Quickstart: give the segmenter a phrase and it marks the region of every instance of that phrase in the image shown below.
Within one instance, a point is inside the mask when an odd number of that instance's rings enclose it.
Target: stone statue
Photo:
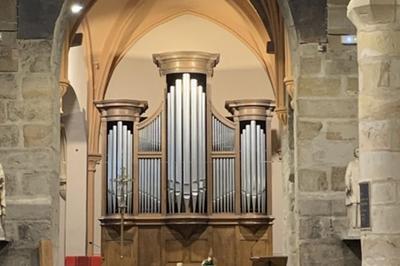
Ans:
[[[360,227],[359,206],[360,197],[359,186],[358,182],[360,177],[359,164],[359,150],[357,147],[354,151],[354,160],[350,161],[347,167],[345,176],[346,194],[346,200],[347,214],[349,221],[349,231],[356,229]]]
[[[5,177],[3,169],[1,163],[0,166],[0,241],[3,240],[5,240],[5,234],[4,223],[3,219],[5,215],[6,209],[5,190],[6,192],[5,183]]]

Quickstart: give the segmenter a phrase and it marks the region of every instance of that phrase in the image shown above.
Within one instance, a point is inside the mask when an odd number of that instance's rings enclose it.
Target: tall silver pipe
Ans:
[[[257,139],[256,143],[257,151],[257,177],[256,175],[257,181],[257,212],[261,212],[261,168],[262,163],[261,162],[261,130],[260,125],[257,125],[256,128],[256,135]]]
[[[132,186],[133,182],[132,173],[132,134],[130,130],[128,130],[128,160],[127,164],[128,172],[128,180],[129,178],[128,186],[128,212],[131,213],[132,213],[132,190],[133,192]]]
[[[167,144],[167,151],[168,157],[167,155],[168,164],[167,162],[168,167],[167,171],[168,175],[168,185],[167,183],[168,189],[168,210],[171,214],[173,211],[172,203],[173,201],[173,185],[172,164],[172,149],[171,149],[173,141],[172,142],[171,124],[172,120],[171,113],[171,101],[172,87],[170,87],[170,91],[167,95],[167,139],[168,137]]]
[[[158,166],[159,164],[158,171],[158,188],[157,192],[158,200],[158,212],[161,212],[161,159],[158,159]]]
[[[120,179],[122,175],[122,123],[123,122],[119,121],[117,123],[117,131],[118,135],[117,140],[118,145],[117,150],[118,154],[117,165],[117,169],[118,175],[117,173],[117,178]],[[119,183],[117,182],[116,181],[117,187],[117,198],[118,200],[120,196],[121,198],[121,187]],[[119,206],[119,202],[117,201],[118,206]]]
[[[142,173],[143,169],[142,165],[142,161],[143,160],[139,159],[138,166],[139,173],[138,178],[138,190],[139,206],[139,211],[141,214],[142,210],[142,186],[141,188],[142,182]]]
[[[113,160],[112,164],[113,164],[112,170],[113,168],[112,178],[111,195],[113,208],[112,206],[112,213],[115,213],[116,211],[116,189],[117,169],[117,127],[115,124],[113,127],[112,135],[113,141],[112,139],[113,156]]]
[[[212,148],[214,152],[216,149],[216,147],[215,142],[216,144],[215,137],[216,139],[215,129],[216,125],[215,127],[215,118],[216,117],[212,116]]]
[[[245,142],[245,130],[242,130],[241,135],[241,160],[241,204],[242,212],[246,212],[246,196],[245,191],[246,193],[246,186],[245,188],[246,182],[245,184],[246,174],[246,161]]]
[[[149,162],[146,158],[144,161],[145,166],[144,179],[144,197],[145,195],[144,202],[144,212],[147,213],[149,208],[149,200],[148,185],[149,167]]]
[[[234,174],[234,159],[230,159],[230,190],[229,194],[230,200],[230,211],[233,212],[234,210],[234,199],[233,195],[234,191],[234,185],[235,181]]]
[[[191,192],[190,189],[191,184],[190,157],[191,152],[190,143],[190,101],[190,75],[186,73],[187,74],[183,74],[183,133],[183,168],[184,188],[183,186],[184,192],[184,197],[185,211],[189,211],[190,197]]]
[[[143,160],[141,158],[139,161],[139,196],[140,212],[143,212],[144,206],[144,201],[143,182],[144,164]]]
[[[218,159],[218,160],[220,164],[220,173],[219,177],[220,183],[220,194],[221,202],[220,200],[221,208],[221,212],[225,212],[225,185],[226,187],[225,180],[225,159]]]
[[[254,120],[252,120],[250,124],[251,130],[251,185],[252,205],[252,209],[254,213],[255,211],[256,201],[257,197],[256,174],[256,124]]]
[[[122,169],[120,178],[122,179],[125,178],[127,173],[127,127],[128,126],[124,125],[122,127],[122,158],[121,156],[122,162]],[[122,202],[127,200],[126,199],[125,194],[126,196],[126,183],[121,180],[121,184],[120,182],[121,188],[121,193],[120,195],[121,199],[121,203],[126,206],[126,202]]]
[[[265,134],[262,130],[261,143],[261,171],[262,189],[261,187],[262,194],[261,205],[262,203],[261,209],[262,213],[266,213],[266,184],[267,180],[265,168],[265,162],[266,164],[265,157],[266,150],[265,141]]]
[[[216,207],[217,212],[219,212],[221,211],[220,206],[220,201],[221,203],[220,196],[220,162],[217,158],[215,161],[216,161],[216,201],[217,209]]]
[[[191,176],[192,204],[193,212],[197,212],[196,211],[198,196],[198,147],[199,143],[198,124],[198,113],[197,102],[198,104],[197,95],[198,95],[197,90],[197,79],[191,79],[190,84],[190,98],[191,102],[190,103],[191,123],[190,127],[191,133]]]
[[[235,159],[232,159],[232,169],[231,167],[232,181],[233,181],[231,185],[232,197],[231,195],[232,201],[232,211],[233,213],[236,205],[235,204],[235,185],[236,181],[235,176]]]
[[[223,170],[224,169],[223,179],[224,183],[223,189],[224,193],[224,211],[227,212],[228,210],[228,187],[229,189],[228,182],[229,173],[228,170],[228,159],[223,159],[224,166]]]
[[[180,213],[182,204],[181,203],[182,197],[181,192],[182,194],[182,163],[181,165],[182,159],[182,119],[182,80],[178,79],[176,81],[176,117],[175,126],[176,130],[175,134],[176,138],[175,144],[176,160],[175,159],[176,167],[175,193],[176,197],[177,209],[178,213]]]
[[[152,165],[152,172],[150,185],[151,195],[151,213],[155,212],[156,198],[155,199],[156,192],[155,194],[156,188],[156,183],[155,179],[157,170],[155,162],[155,159],[151,159]]]
[[[245,141],[246,145],[246,196],[247,212],[250,212],[251,200],[251,145],[250,147],[251,142],[250,125],[246,125],[246,143]]]
[[[154,164],[154,159],[149,159],[149,165],[150,163],[149,172],[148,183],[149,201],[149,213],[151,213],[153,212],[154,204],[154,169],[155,171]]]
[[[216,160],[214,159],[211,161],[213,162],[212,165],[213,173],[212,177],[213,183],[213,196],[212,200],[213,204],[213,211],[216,212]]]
[[[141,159],[142,163],[141,180],[142,178],[141,183],[142,197],[142,204],[141,202],[142,208],[142,213],[144,213],[146,208],[146,197],[145,184],[145,180],[147,168],[146,161],[145,159]]]
[[[161,115],[159,115],[158,120],[158,145],[157,150],[160,151],[161,151],[161,125],[162,127],[161,119]]]
[[[111,213],[112,203],[112,196],[111,192],[112,180],[112,130],[109,130],[108,134],[107,145],[107,213]]]
[[[201,133],[202,131],[201,138],[201,144],[200,148],[201,152],[201,168],[202,174],[200,177],[200,186],[202,193],[202,213],[206,212],[205,211],[206,201],[206,187],[207,189],[206,182],[206,150],[206,95],[204,91],[203,93],[203,87],[199,85],[199,89],[201,93],[201,118],[200,123],[202,126]]]
[[[152,151],[155,151],[156,149],[156,135],[157,137],[156,129],[157,131],[156,125],[157,125],[156,121],[157,117],[152,123],[152,133],[151,131],[152,135]]]
[[[171,171],[171,175],[170,180],[171,184],[171,188],[170,192],[172,193],[171,198],[171,208],[173,214],[175,210],[174,206],[175,206],[174,202],[175,202],[174,198],[175,192],[175,175],[176,177],[175,170],[175,144],[174,146],[175,140],[175,108],[176,108],[175,104],[176,96],[175,97],[176,91],[175,86],[171,86],[170,92],[171,94],[171,116],[169,120],[169,125],[171,129],[171,136],[167,142],[171,142],[171,159],[170,163]]]

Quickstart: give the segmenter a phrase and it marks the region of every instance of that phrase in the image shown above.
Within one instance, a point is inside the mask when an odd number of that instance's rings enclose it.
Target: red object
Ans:
[[[65,266],[101,266],[101,257],[99,256],[77,256],[71,257],[71,256],[65,258]]]

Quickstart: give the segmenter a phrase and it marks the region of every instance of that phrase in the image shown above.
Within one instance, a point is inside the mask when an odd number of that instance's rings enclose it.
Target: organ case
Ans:
[[[224,117],[214,108],[210,96],[211,88],[207,84],[207,77],[213,76],[213,69],[218,63],[220,55],[201,52],[176,52],[153,55],[153,61],[158,67],[161,75],[165,76],[167,85],[164,91],[164,100],[155,113],[147,118],[141,116],[147,108],[147,101],[109,100],[95,102],[102,114],[103,150],[105,160],[103,164],[102,239],[102,253],[105,265],[114,265],[117,260],[120,265],[172,265],[177,262],[198,263],[211,252],[223,262],[227,256],[235,256],[241,259],[239,265],[251,265],[250,256],[257,255],[262,256],[271,255],[272,250],[271,215],[271,120],[274,104],[269,100],[246,100],[226,101],[226,107],[232,116]],[[231,241],[235,244],[229,248],[221,247],[221,241]],[[179,247],[180,251],[169,252],[170,245]],[[150,251],[143,250],[150,240],[153,245],[147,247]],[[111,252],[116,250],[119,244],[119,253]],[[254,254],[254,249],[258,250],[259,254]]]

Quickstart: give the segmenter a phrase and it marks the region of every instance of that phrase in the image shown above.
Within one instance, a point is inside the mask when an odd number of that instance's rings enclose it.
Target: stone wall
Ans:
[[[6,266],[38,265],[38,254],[37,250],[40,239],[53,239],[54,249],[54,255],[57,256],[58,215],[59,171],[59,95],[57,72],[58,66],[52,62],[58,58],[52,57],[53,45],[61,41],[53,42],[52,35],[44,35],[39,38],[25,38],[18,31],[22,26],[32,22],[24,21],[24,17],[20,14],[17,21],[17,5],[16,0],[1,0],[0,5],[0,160],[5,170],[7,193],[6,191],[7,214],[5,218],[5,227],[8,238],[12,243],[0,252],[0,265]],[[54,13],[58,15],[58,10],[48,10]],[[45,1],[41,1],[41,7],[45,6]],[[53,20],[51,28],[55,25]],[[20,7],[24,4],[20,1]]]
[[[307,43],[299,43],[295,37],[291,36],[293,59],[293,70],[295,74],[295,98],[293,102],[294,112],[293,123],[294,127],[294,156],[291,158],[290,131],[290,126],[287,130],[287,144],[283,148],[285,165],[290,166],[293,162],[294,168],[286,167],[284,177],[289,209],[286,216],[286,228],[289,235],[286,248],[289,259],[289,265],[359,265],[360,261],[341,239],[344,235],[347,226],[345,205],[344,180],[346,165],[352,158],[354,148],[358,146],[358,106],[357,101],[358,83],[357,46],[345,46],[340,43],[340,34],[354,34],[355,30],[350,22],[346,17],[346,8],[349,0],[329,0],[327,4],[327,44]],[[282,7],[285,14],[285,21],[289,27],[295,27],[290,21],[288,7],[281,1]]]

